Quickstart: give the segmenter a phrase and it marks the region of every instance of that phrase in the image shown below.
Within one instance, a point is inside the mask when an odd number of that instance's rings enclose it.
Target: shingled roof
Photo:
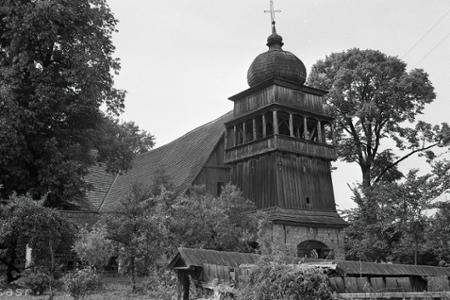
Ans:
[[[116,175],[106,172],[105,166],[101,165],[95,165],[90,167],[88,174],[84,178],[85,182],[86,182],[90,185],[88,190],[86,194],[86,198],[88,199],[88,207],[83,207],[79,210],[86,211],[92,211],[97,212],[104,201],[116,177]]]
[[[99,208],[99,212],[113,212],[134,183],[139,183],[149,187],[158,171],[164,170],[165,174],[169,177],[176,191],[182,191],[189,187],[195,179],[217,144],[222,137],[225,131],[225,122],[232,120],[233,112],[228,113],[213,121],[199,127],[191,131],[179,138],[165,145],[143,154],[136,157],[132,164],[132,168],[126,173],[117,177],[110,190],[107,194],[102,204]]]

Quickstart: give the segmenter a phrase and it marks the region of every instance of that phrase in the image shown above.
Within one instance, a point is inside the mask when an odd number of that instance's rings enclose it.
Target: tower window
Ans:
[[[308,137],[306,138],[312,141],[317,142],[318,142],[318,132],[317,128],[318,124],[317,120],[310,118],[308,118],[307,121],[307,131]]]
[[[304,127],[304,119],[302,116],[298,115],[294,115],[293,118],[294,136],[294,137],[299,138],[305,138],[304,133],[305,132]]]
[[[249,120],[245,121],[245,141],[248,142],[253,141],[254,138],[253,133],[253,120]]]
[[[237,125],[236,126],[236,145],[239,145],[243,143],[244,139],[243,125],[242,123]]]
[[[266,136],[269,136],[274,134],[273,119],[273,113],[274,112],[270,111],[264,114],[266,126]]]
[[[227,127],[227,148],[233,147],[235,145],[234,138],[234,129],[233,127],[229,127],[228,129]]]
[[[289,114],[289,113],[284,112],[282,111],[278,111],[277,116],[278,118],[279,134],[282,135],[290,136]]]

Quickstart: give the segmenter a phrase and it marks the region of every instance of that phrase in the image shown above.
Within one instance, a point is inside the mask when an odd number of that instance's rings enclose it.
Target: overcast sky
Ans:
[[[116,54],[122,61],[122,70],[116,81],[117,87],[127,90],[126,110],[121,119],[135,121],[139,126],[155,135],[158,146],[168,143],[192,129],[217,118],[232,109],[232,103],[227,98],[247,88],[246,76],[248,68],[255,57],[266,50],[266,39],[270,32],[270,16],[262,12],[269,7],[269,0],[107,0],[120,23],[114,40],[117,50]],[[430,122],[450,122],[450,0],[275,0],[275,7],[283,12],[277,15],[277,31],[284,39],[284,49],[294,53],[303,61],[308,71],[315,62],[333,52],[339,52],[350,48],[377,49],[389,55],[397,56],[406,62],[409,68],[422,68],[428,73],[437,93],[437,100],[428,107],[421,118]],[[333,177],[336,201],[340,209],[354,207],[348,185],[360,180],[359,166],[337,162]],[[424,166],[419,159],[415,158],[401,165],[403,170]]]

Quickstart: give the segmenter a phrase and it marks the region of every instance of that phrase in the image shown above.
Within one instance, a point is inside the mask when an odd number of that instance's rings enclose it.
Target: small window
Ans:
[[[225,183],[223,182],[217,182],[217,196],[220,196],[225,186]]]

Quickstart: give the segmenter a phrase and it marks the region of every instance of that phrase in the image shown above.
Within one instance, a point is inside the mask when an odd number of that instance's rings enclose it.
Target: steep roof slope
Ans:
[[[126,194],[134,183],[139,183],[147,186],[151,185],[155,175],[161,170],[165,170],[165,175],[169,176],[177,191],[185,190],[193,181],[199,173],[217,144],[222,137],[225,130],[224,124],[232,118],[233,112],[228,113],[213,121],[199,127],[191,131],[170,143],[138,156],[133,162],[132,167],[128,172],[118,177],[114,183],[99,210],[101,212],[112,212],[119,205],[120,201]]]
[[[80,210],[87,211],[93,211],[97,212],[107,195],[115,179],[116,175],[108,173],[103,165],[96,165],[89,167],[89,173],[83,178],[90,186],[86,194],[87,201],[88,203],[88,207],[84,207]]]

